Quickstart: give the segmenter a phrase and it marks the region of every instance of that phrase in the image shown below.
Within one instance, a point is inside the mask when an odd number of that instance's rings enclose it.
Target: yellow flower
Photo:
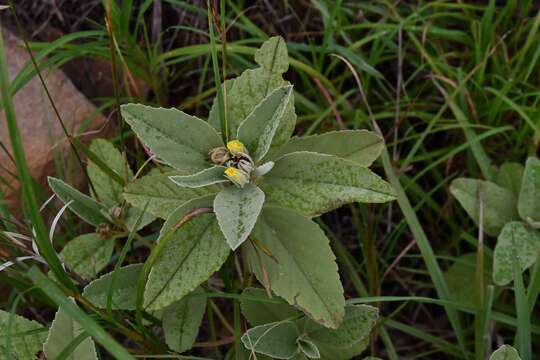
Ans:
[[[232,140],[227,143],[227,148],[230,152],[232,155],[237,156],[245,154],[247,154],[247,151],[244,145],[240,141],[236,140]]]
[[[229,167],[224,170],[224,175],[235,184],[241,187],[242,187],[248,183],[249,183],[249,175],[244,171],[233,167]]]

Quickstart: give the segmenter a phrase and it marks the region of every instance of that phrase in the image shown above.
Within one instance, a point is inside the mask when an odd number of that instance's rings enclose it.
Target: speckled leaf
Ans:
[[[167,243],[163,251],[156,261],[150,272],[144,295],[144,305],[150,310],[156,310],[161,309],[181,299],[210,277],[214,272],[218,270],[228,257],[230,249],[220,230],[214,214],[206,213],[194,217],[174,233]],[[195,208],[212,207],[213,196],[206,197],[192,200],[175,210],[169,217],[161,230],[158,241],[161,241],[186,214]]]
[[[492,236],[497,236],[506,223],[517,217],[516,204],[516,199],[512,192],[491,182],[467,178],[458,178],[452,182],[449,190],[477,225],[479,224],[479,218],[480,190],[482,190],[483,208],[483,212],[484,216],[483,220],[484,232]]]
[[[386,202],[395,199],[394,191],[390,185],[368,169],[351,161],[342,159],[335,156],[308,152],[295,152],[286,155],[276,161],[274,168],[265,176],[261,186],[267,197],[268,202],[297,211],[308,216],[316,216],[339,207],[344,204],[352,202]]]
[[[89,233],[77,237],[68,242],[61,251],[60,256],[68,267],[82,277],[88,279],[94,278],[109,262],[114,248],[114,240],[110,238],[103,239],[97,233]]]
[[[240,125],[238,129],[237,137],[247,148],[252,159],[257,162],[263,158],[269,150],[278,127],[284,115],[285,110],[292,93],[292,86],[288,85],[274,90],[260,102]]]
[[[523,271],[528,268],[536,262],[540,248],[540,232],[530,229],[527,224],[519,222],[509,222],[503,228],[498,238],[494,252],[493,279],[495,283],[502,286],[510,283],[513,279],[513,263],[518,260],[514,255],[514,253],[518,255],[520,267]]]
[[[274,37],[267,40],[255,54],[255,60],[261,67],[246,70],[237,78],[226,81],[224,85],[227,89],[227,110],[229,129],[229,134],[236,134],[239,126],[253,110],[272,90],[290,84],[281,77],[288,67],[288,59],[286,45],[282,37]],[[274,136],[271,149],[276,149],[288,141],[294,129],[296,122],[296,118],[293,95],[291,94],[285,113]],[[209,115],[209,122],[220,132],[219,107],[215,99]]]
[[[327,360],[346,360],[358,355],[365,350],[368,344],[370,334],[378,318],[378,312],[377,308],[366,305],[350,305],[345,308],[345,316],[339,328],[335,330],[327,329],[312,321],[308,322],[304,329],[307,335],[317,346],[321,353],[321,358]]]
[[[282,321],[258,326],[250,329],[243,335],[241,339],[245,347],[249,350],[269,356],[276,359],[289,359],[295,355],[299,350],[296,340],[300,334],[296,324],[291,321]]]
[[[193,291],[192,296],[188,296],[177,302],[169,306],[164,310],[163,317],[163,328],[166,342],[170,349],[180,353],[190,349],[193,345],[198,333],[206,308],[206,296],[197,295],[203,292],[199,290]]]
[[[263,206],[265,197],[264,193],[255,185],[251,184],[247,184],[242,188],[231,185],[225,188],[220,191],[215,198],[214,203],[214,211],[220,228],[231,249],[234,250],[244,242],[250,234],[255,224]]]
[[[55,317],[50,328],[47,339],[43,346],[43,350],[48,360],[56,360],[65,348],[78,336],[85,330],[76,322],[61,308],[59,308],[56,313]],[[94,341],[91,337],[86,337],[65,360],[98,360]]]
[[[109,208],[120,205],[122,198],[122,185],[117,182],[104,172],[94,163],[89,161],[87,168],[88,174],[96,191],[97,197],[101,203],[105,204]],[[91,141],[90,150],[109,166],[109,168],[122,178],[130,180],[133,175],[131,170],[125,161],[121,153],[115,147],[112,143],[104,139],[98,139]]]
[[[305,151],[334,155],[354,162],[362,166],[370,166],[379,156],[384,146],[384,141],[380,136],[373,132],[365,130],[344,130],[342,131],[335,131],[317,135],[298,137],[294,137],[282,147],[279,150],[273,157],[275,159],[292,152]]]
[[[281,298],[275,295],[269,298],[266,291],[264,289],[256,288],[246,288],[243,292],[240,302],[242,314],[252,326],[256,326],[278,321],[281,321],[290,318],[296,317],[299,313],[295,308],[288,304]]]
[[[495,181],[498,185],[511,191],[517,199],[519,196],[524,168],[522,164],[516,163],[504,163],[500,168],[497,174]]]
[[[41,329],[46,330],[42,325],[37,322],[29,320],[21,316],[0,310],[0,360],[27,359],[34,359],[36,354],[42,347],[42,345],[46,338],[47,331],[38,332]],[[6,341],[9,339],[11,345],[9,353],[6,347]]]
[[[112,309],[129,310],[135,310],[136,306],[136,293],[138,280],[143,264],[133,264],[119,268],[116,276],[115,285],[112,291]],[[107,298],[109,289],[114,272],[110,272],[91,282],[84,288],[83,295],[86,298],[95,306],[99,308],[107,308]]]
[[[160,159],[177,169],[186,171],[191,173],[199,171],[209,166],[207,160],[209,151],[213,148],[222,146],[222,142],[218,133],[206,122],[193,116],[188,115],[176,109],[155,108],[139,104],[126,104],[121,107],[122,116],[145,145]]]
[[[171,181],[178,186],[188,188],[198,188],[229,181],[225,176],[224,172],[226,168],[222,166],[213,166],[191,175],[174,175],[169,177]]]
[[[282,208],[268,206],[263,209],[253,233],[254,237],[272,254],[274,259],[261,252],[260,255],[269,280],[270,288],[289,303],[297,307],[307,314],[316,321],[328,327],[337,328],[343,318],[345,302],[342,287],[337,270],[337,266],[327,238],[319,226],[306,217],[290,210]],[[262,284],[264,278],[260,270],[259,258],[251,245],[248,250],[251,267]]]
[[[124,198],[133,206],[143,210],[147,205],[147,212],[165,220],[176,208],[190,200],[211,194],[219,190],[215,187],[210,186],[203,188],[183,188],[174,183],[169,177],[181,174],[178,172],[168,172],[161,174],[150,174],[143,177],[128,184],[124,191]]]
[[[147,225],[153,222],[156,218],[155,216],[147,212],[143,213],[143,210],[133,207],[125,207],[122,213],[123,219],[129,231],[138,223],[136,222],[139,221],[138,226],[135,230],[139,230],[143,228]],[[138,220],[140,216],[141,220]]]
[[[521,360],[521,359],[517,350],[511,346],[509,345],[502,345],[502,346],[497,349],[497,350],[493,352],[489,359],[490,360]]]
[[[521,218],[525,221],[540,223],[540,159],[533,157],[529,157],[526,162],[518,204],[518,210]]]
[[[69,206],[70,211],[71,210],[84,221],[92,225],[97,226],[100,224],[109,222],[103,213],[107,211],[108,209],[90,197],[84,194],[57,178],[49,177],[48,180],[49,185],[59,199],[66,203],[73,201]]]

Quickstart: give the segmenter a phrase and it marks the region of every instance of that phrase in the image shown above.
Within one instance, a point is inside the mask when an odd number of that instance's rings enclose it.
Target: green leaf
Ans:
[[[261,186],[267,197],[268,202],[297,211],[308,216],[316,216],[339,207],[344,204],[352,202],[386,202],[395,199],[395,193],[390,185],[368,169],[351,161],[342,159],[335,156],[308,152],[295,152],[286,155],[276,161],[273,169],[265,176]]]
[[[288,359],[294,356],[298,351],[298,346],[296,341],[299,335],[299,331],[296,324],[291,321],[282,321],[258,326],[250,329],[240,338],[247,349],[259,353],[270,356],[276,359]]]
[[[497,350],[493,352],[489,359],[490,360],[521,360],[521,359],[516,349],[509,345],[502,345],[502,346],[497,349]]]
[[[348,305],[345,309],[345,316],[339,328],[335,330],[328,329],[312,321],[307,322],[304,330],[309,337],[317,346],[321,353],[321,358],[329,360],[346,360],[358,355],[365,350],[369,342],[369,336],[378,318],[378,312],[377,308],[366,305]]]
[[[278,127],[283,117],[292,92],[292,85],[288,85],[274,90],[260,102],[240,125],[238,129],[237,137],[247,148],[252,159],[256,162],[260,161],[266,154],[269,150]]]
[[[68,242],[61,251],[60,256],[68,267],[82,277],[88,279],[94,278],[109,262],[113,252],[114,246],[114,240],[110,238],[102,238],[96,233],[89,233],[77,237]]]
[[[515,261],[519,261],[520,267],[522,271],[528,268],[536,262],[540,248],[540,232],[534,230],[530,228],[524,223],[514,221],[506,224],[499,235],[494,252],[493,277],[493,281],[497,284],[502,286],[511,282],[513,278],[513,265]],[[517,246],[514,250],[517,253],[518,259],[513,256],[513,244]]]
[[[302,151],[306,151],[332,155],[349,160],[366,167],[371,165],[379,156],[384,146],[384,141],[380,136],[373,132],[365,130],[345,130],[330,132],[318,135],[294,137],[282,147],[273,156],[274,160],[288,153]]]
[[[255,185],[251,184],[247,184],[242,188],[231,185],[225,188],[216,195],[214,202],[214,211],[220,228],[227,242],[233,251],[247,239],[254,227],[263,206],[265,197],[264,193]]]
[[[224,172],[226,168],[222,166],[213,166],[191,175],[178,175],[170,176],[170,180],[178,186],[190,188],[198,188],[219,183],[228,182],[230,181],[225,177]]]
[[[206,307],[206,296],[201,296],[202,292],[200,289],[193,292],[192,296],[188,296],[177,302],[165,308],[163,315],[163,328],[166,342],[170,349],[180,353],[185,351],[191,349],[199,331]]]
[[[137,231],[143,228],[147,225],[153,222],[156,218],[155,216],[147,212],[143,213],[143,210],[133,207],[127,207],[123,209],[123,219],[126,225],[128,230],[131,230],[136,224],[138,219],[142,216],[140,222],[135,230]]]
[[[531,222],[540,222],[540,159],[533,157],[529,157],[526,162],[518,204],[518,208],[519,214],[524,221]]]
[[[290,84],[281,77],[288,67],[288,59],[285,41],[280,37],[272,37],[266,41],[256,53],[255,58],[261,67],[246,70],[237,78],[225,81],[224,85],[227,90],[227,110],[229,134],[236,134],[240,125],[263,99],[275,89]],[[271,150],[276,149],[288,141],[294,129],[296,122],[296,116],[294,108],[294,97],[291,95],[283,117],[273,139]],[[209,123],[221,132],[218,101],[215,99],[209,115]]]
[[[311,359],[319,359],[321,356],[320,352],[316,344],[310,340],[306,338],[299,338],[297,341],[299,349],[301,350],[304,355]]]
[[[223,146],[220,136],[208,123],[197,118],[186,114],[176,109],[155,108],[139,104],[127,104],[121,106],[121,111],[124,118],[144,144],[160,159],[177,169],[192,173],[202,170],[210,165],[207,161],[209,151],[213,148]]]
[[[37,322],[29,320],[21,316],[0,310],[0,360],[27,359],[34,359],[36,354],[41,348],[46,336],[46,332],[40,332],[39,330],[44,329],[42,325]],[[10,351],[8,353],[8,342]]]
[[[81,326],[68,315],[61,306],[57,311],[49,331],[47,339],[43,346],[43,350],[48,360],[56,360],[65,348],[78,336],[84,331]],[[88,337],[82,341],[67,358],[69,360],[98,360],[94,342],[91,337]],[[70,298],[74,304],[76,303]]]
[[[144,306],[151,310],[159,310],[181,299],[210,277],[214,272],[218,270],[228,257],[230,249],[219,228],[215,215],[207,213],[195,216],[176,231],[172,228],[191,211],[197,208],[212,207],[213,195],[203,198],[195,199],[183,205],[174,211],[169,217],[161,230],[158,241],[168,240],[150,272],[144,295]]]
[[[177,208],[190,200],[214,193],[219,190],[215,187],[196,188],[194,189],[180,187],[169,178],[170,176],[179,175],[179,172],[169,172],[162,174],[150,174],[143,177],[128,184],[124,191],[124,198],[133,206],[143,210],[148,203],[147,212],[160,218],[165,219]]]
[[[116,276],[115,286],[112,291],[112,309],[119,310],[135,310],[136,306],[136,299],[137,283],[144,264],[133,264],[119,268]],[[113,272],[110,272],[91,282],[84,289],[83,296],[91,302],[95,306],[103,309],[107,308],[107,297],[113,276]]]
[[[296,306],[316,321],[328,327],[337,328],[343,318],[345,302],[342,287],[337,270],[337,266],[327,238],[319,226],[304,216],[287,209],[267,206],[263,210],[254,229],[253,235],[258,242],[272,254],[273,258],[261,252],[262,264],[268,276],[270,287],[275,293],[283,298],[292,305]],[[250,265],[260,282],[264,283],[264,277],[260,269],[259,257],[255,252],[254,247],[250,246],[248,250]]]
[[[97,226],[104,223],[109,223],[109,221],[102,212],[106,212],[108,209],[90,197],[80,192],[59,179],[49,177],[48,180],[49,185],[59,199],[66,203],[73,201],[69,206],[70,210],[71,210],[84,221],[92,225]]]
[[[466,178],[458,178],[453,181],[450,187],[450,191],[477,225],[479,225],[480,201],[480,191],[482,191],[483,207],[483,224],[485,233],[493,236],[497,236],[505,224],[513,219],[517,217],[516,206],[516,199],[512,193],[508,190],[499,186],[492,182]]]
[[[288,304],[281,298],[275,295],[269,298],[265,290],[257,288],[246,288],[242,294],[243,298],[240,300],[241,310],[244,316],[252,326],[256,326],[296,317],[300,314],[295,308]]]
[[[504,163],[500,168],[495,181],[498,185],[509,190],[513,193],[516,198],[520,197],[519,196],[524,168],[521,164],[517,163]]]
[[[96,192],[97,197],[101,203],[105,204],[109,208],[120,205],[122,198],[122,186],[102,170],[95,163],[90,161],[87,166],[88,174]],[[90,146],[90,151],[94,152],[102,161],[108,165],[110,169],[123,179],[130,180],[133,175],[131,170],[125,161],[122,155],[115,147],[112,143],[104,139],[95,139]]]

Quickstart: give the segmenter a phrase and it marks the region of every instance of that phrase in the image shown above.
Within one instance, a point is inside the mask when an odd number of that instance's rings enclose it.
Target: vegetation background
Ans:
[[[387,359],[459,359],[465,355],[480,359],[503,343],[513,344],[518,328],[531,338],[533,359],[540,351],[540,311],[534,296],[519,302],[510,286],[492,288],[490,263],[496,238],[482,235],[448,190],[452,180],[458,177],[492,179],[497,166],[512,161],[521,163],[538,152],[540,108],[540,3],[534,0],[480,1],[367,1],[287,0],[225,1],[213,5],[220,44],[226,44],[226,57],[221,59],[221,77],[230,78],[253,66],[252,57],[256,48],[271,35],[282,35],[287,41],[291,65],[285,76],[294,86],[298,118],[296,132],[299,136],[341,129],[372,129],[373,118],[385,136],[390,161],[375,163],[373,169],[391,182],[398,194],[398,201],[382,205],[348,205],[317,220],[328,235],[337,258],[347,298],[361,298],[379,307],[381,317],[367,353]],[[0,11],[3,24],[27,39],[42,72],[61,67],[109,119],[99,135],[107,136],[125,151],[134,170],[147,159],[132,133],[124,127],[116,109],[118,103],[135,102],[178,108],[206,119],[215,91],[208,28],[206,1],[158,0],[134,1],[21,0],[14,2],[16,17],[8,10]],[[48,325],[56,310],[54,294],[42,295],[25,273],[32,264],[22,262],[0,272],[0,307]],[[215,298],[220,314],[205,317],[192,355],[214,357],[217,351],[224,356],[235,343],[225,324],[233,323],[233,303],[228,299]],[[22,214],[0,205],[0,228],[31,237],[30,223],[37,224],[39,213],[30,207]],[[125,347],[141,354],[141,347],[104,314],[85,307],[92,318]],[[86,228],[68,213],[56,226],[55,244],[59,248]],[[77,178],[76,158],[71,152],[68,160],[58,158],[58,177]],[[2,263],[22,254],[9,238],[1,236],[0,251]],[[136,244],[124,263],[140,263],[148,256],[148,249]],[[37,74],[31,63],[12,83],[23,84]],[[60,209],[52,202],[43,213],[47,225]],[[39,206],[51,195],[46,187],[36,187]],[[33,186],[25,174],[16,174],[24,187]],[[483,299],[485,288],[495,293],[490,302]],[[533,309],[528,317],[519,316],[520,308]],[[0,181],[10,183],[9,176],[0,169]],[[453,328],[450,318],[457,318],[462,326]],[[105,76],[96,80],[97,69],[105,69]],[[523,283],[532,287],[528,272]],[[487,325],[478,327],[483,318]]]

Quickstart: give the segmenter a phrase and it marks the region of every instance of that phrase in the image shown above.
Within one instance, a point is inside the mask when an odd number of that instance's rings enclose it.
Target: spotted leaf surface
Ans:
[[[283,321],[257,326],[248,330],[241,339],[245,347],[249,350],[262,354],[270,356],[276,359],[289,359],[295,355],[299,350],[296,340],[300,334],[297,325],[291,321]]]
[[[36,354],[42,347],[42,345],[46,338],[47,331],[38,331],[41,329],[45,330],[42,325],[37,322],[29,320],[21,316],[0,310],[0,340],[0,360],[27,359],[34,359]],[[9,336],[11,343],[10,352],[6,347],[6,340]]]
[[[114,240],[110,238],[101,238],[97,233],[89,233],[77,237],[68,242],[61,251],[60,256],[69,268],[84,278],[91,279],[95,277],[109,262],[113,252],[114,246]]]
[[[535,222],[540,224],[540,159],[533,157],[528,157],[523,175],[522,184],[520,191],[518,206],[518,210],[521,217],[524,221]]]

